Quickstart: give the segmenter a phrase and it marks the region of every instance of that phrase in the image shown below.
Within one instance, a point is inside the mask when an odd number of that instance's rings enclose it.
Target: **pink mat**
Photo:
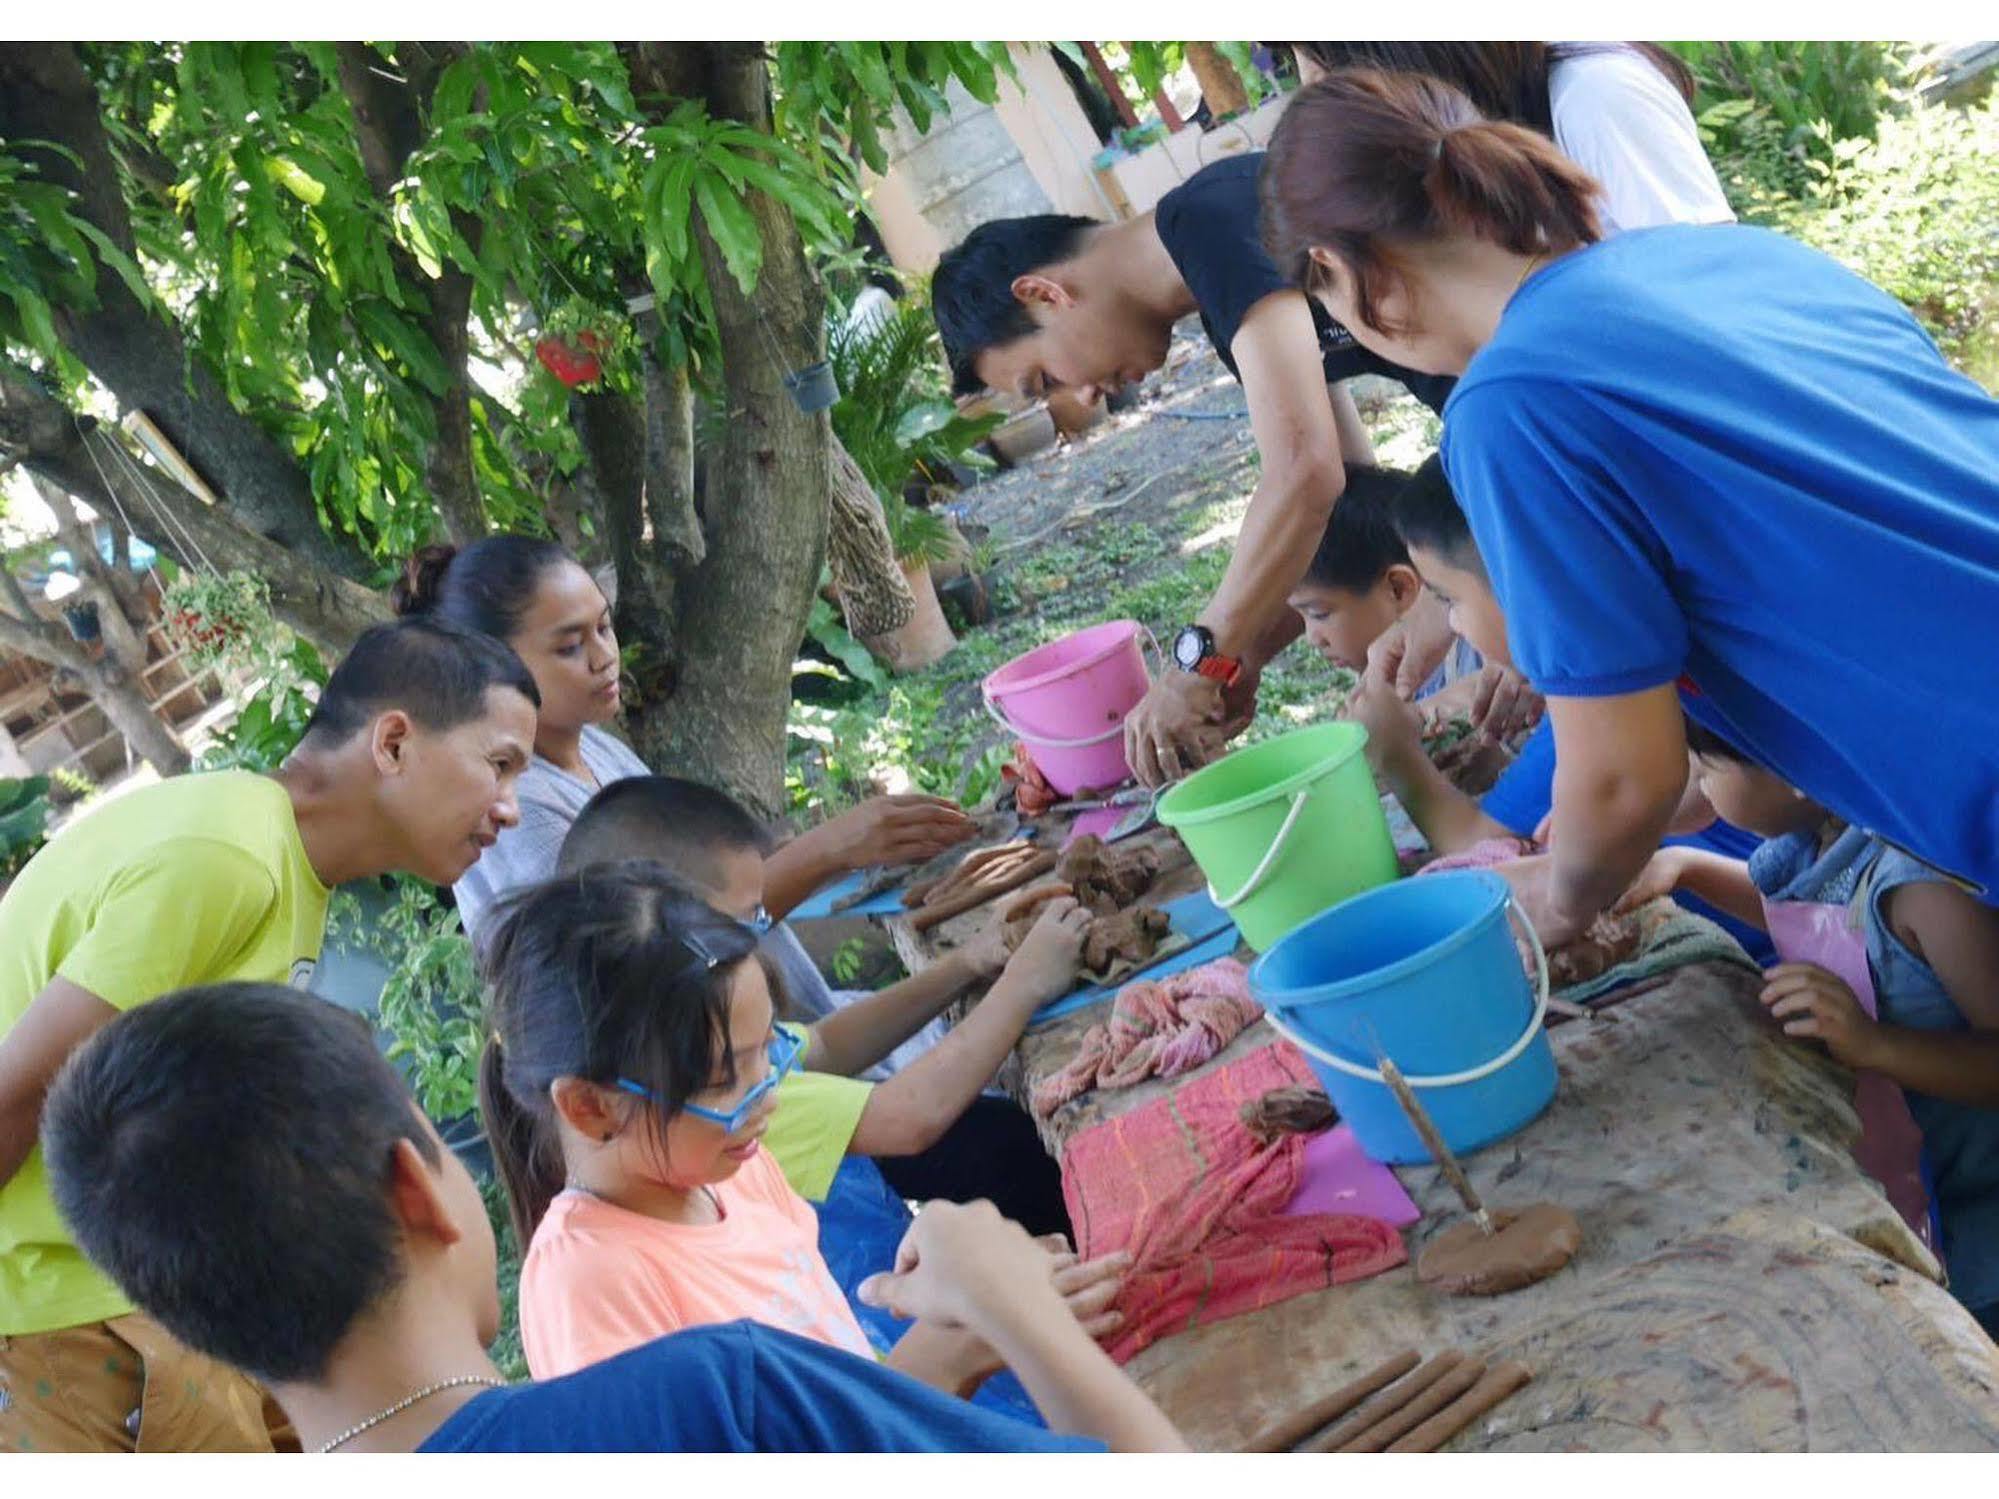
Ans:
[[[1399,1229],[1418,1222],[1421,1214],[1390,1169],[1366,1158],[1350,1128],[1343,1124],[1307,1138],[1298,1189],[1280,1215],[1293,1217],[1332,1213],[1347,1213],[1377,1219]]]

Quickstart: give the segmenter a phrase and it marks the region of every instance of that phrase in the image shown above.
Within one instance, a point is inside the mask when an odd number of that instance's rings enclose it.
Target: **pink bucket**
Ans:
[[[1118,786],[1131,776],[1123,744],[1123,722],[1151,685],[1139,639],[1153,637],[1136,621],[1119,620],[1089,627],[1023,654],[992,672],[981,688],[991,716],[1026,744],[1029,754],[1055,791],[1064,796]]]

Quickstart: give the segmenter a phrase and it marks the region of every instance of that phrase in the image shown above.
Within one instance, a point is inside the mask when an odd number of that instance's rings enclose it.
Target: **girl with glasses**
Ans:
[[[481,1066],[481,1101],[489,1139],[525,1253],[520,1284],[521,1328],[530,1370],[538,1379],[568,1373],[678,1329],[747,1318],[872,1358],[869,1344],[818,1250],[816,1217],[762,1146],[782,1077],[797,1061],[797,1044],[774,1027],[776,979],[751,926],[710,908],[654,862],[596,865],[530,890],[507,910],[488,954],[492,1035]],[[920,1324],[889,1354],[888,1363],[941,1388],[965,1393],[998,1365],[976,1338]],[[1090,1330],[1104,1332],[1122,1261],[1059,1265],[1057,1283]]]

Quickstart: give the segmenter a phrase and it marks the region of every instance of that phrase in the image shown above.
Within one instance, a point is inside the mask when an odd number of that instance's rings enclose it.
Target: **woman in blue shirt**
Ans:
[[[1770,232],[1737,226],[1660,227],[1600,241],[1595,182],[1531,131],[1483,120],[1461,94],[1429,78],[1349,71],[1300,92],[1273,137],[1262,188],[1272,254],[1384,359],[1462,378],[1445,410],[1444,461],[1510,624],[1515,662],[1547,699],[1558,748],[1551,854],[1513,869],[1516,890],[1550,942],[1569,939],[1622,893],[1656,847],[1687,779],[1682,690],[1691,712],[1822,805],[1985,893],[1999,885],[1999,656],[1999,404],[1953,370],[1900,304],[1821,254]]]

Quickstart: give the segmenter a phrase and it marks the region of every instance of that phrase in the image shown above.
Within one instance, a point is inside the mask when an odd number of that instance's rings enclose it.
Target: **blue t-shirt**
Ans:
[[[1446,408],[1443,459],[1508,618],[1513,657],[1546,696],[1615,696],[1689,677],[1699,691],[1689,710],[1817,802],[1945,870],[1999,891],[1999,478],[1999,403],[1952,369],[1902,305],[1821,253],[1765,230],[1736,226],[1671,226],[1628,233],[1555,261],[1514,295],[1490,344],[1473,359]]]
[[[1515,758],[1479,803],[1484,813],[1519,837],[1530,838],[1551,809],[1557,750],[1552,720],[1544,717],[1521,746]],[[1684,891],[1673,897],[1684,908],[1715,922],[1729,932],[1757,964],[1767,966],[1775,960],[1775,949],[1766,933]],[[1735,859],[1746,860],[1762,841],[1756,836],[1719,819],[1696,834],[1666,838],[1664,844],[1703,848]]]
[[[1102,1451],[1101,1443],[1053,1434],[986,1411],[851,1353],[754,1323],[740,1321],[678,1332],[561,1378],[486,1393],[455,1412],[419,1449],[425,1452],[899,1452]]]

